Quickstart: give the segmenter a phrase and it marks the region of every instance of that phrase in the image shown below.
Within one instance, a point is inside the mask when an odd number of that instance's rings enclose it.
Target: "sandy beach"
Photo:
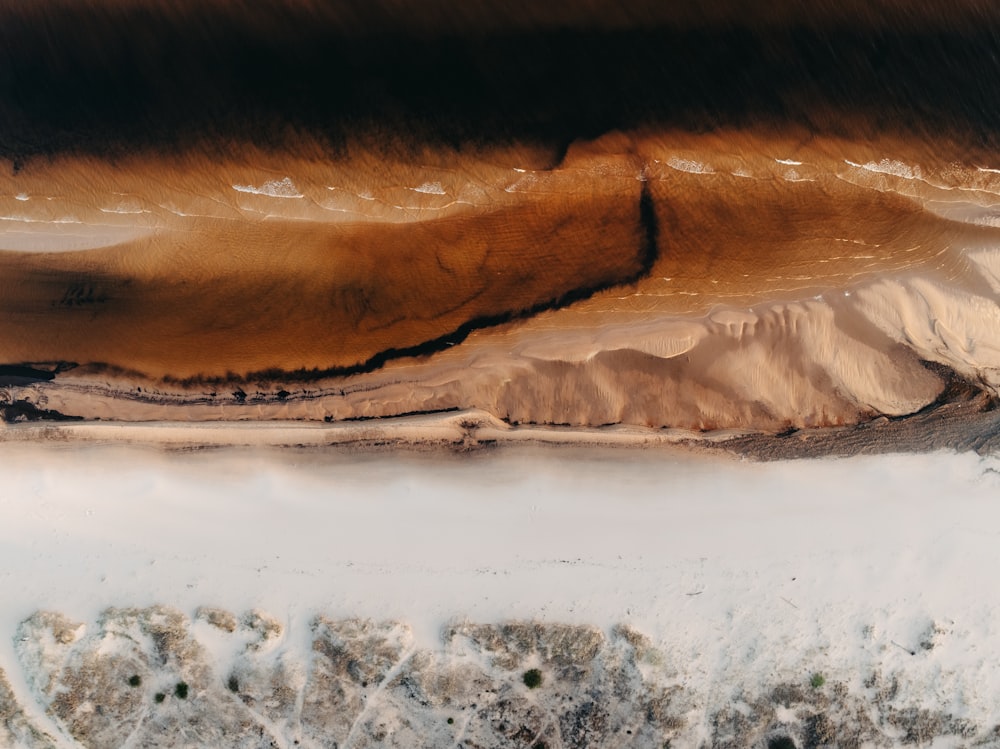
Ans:
[[[277,745],[431,746],[454,740],[501,748],[541,740],[549,746],[763,746],[784,736],[800,746],[991,746],[999,699],[992,641],[998,622],[989,580],[995,562],[996,460],[946,452],[768,464],[725,461],[703,456],[570,447],[456,455],[221,451],[164,453],[139,447],[0,444],[6,477],[0,505],[0,558],[5,594],[0,613],[0,704],[6,745],[71,747],[181,740],[191,729],[217,746],[236,746],[259,734]],[[540,689],[526,689],[521,676],[533,667],[545,674]],[[337,652],[358,660],[354,670],[340,670]]]

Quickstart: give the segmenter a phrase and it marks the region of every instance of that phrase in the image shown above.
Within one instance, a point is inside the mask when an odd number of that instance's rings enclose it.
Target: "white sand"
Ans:
[[[311,615],[399,617],[413,624],[420,646],[435,647],[440,626],[456,616],[491,622],[514,618],[610,625],[629,621],[670,654],[678,683],[703,692],[722,705],[733,690],[786,678],[801,682],[813,671],[857,686],[876,667],[900,675],[900,700],[989,722],[1000,710],[1000,677],[995,640],[1000,614],[993,578],[1000,561],[1000,460],[946,453],[761,465],[648,451],[511,449],[488,455],[437,457],[237,451],[165,455],[137,448],[58,448],[6,444],[0,450],[5,479],[0,501],[0,661],[25,704],[30,701],[11,644],[17,623],[40,607],[90,622],[105,605],[172,604],[191,614],[199,604],[217,605],[237,611],[260,606],[304,637]],[[933,650],[919,650],[918,641],[933,622],[944,630]],[[294,636],[286,647],[308,647]]]

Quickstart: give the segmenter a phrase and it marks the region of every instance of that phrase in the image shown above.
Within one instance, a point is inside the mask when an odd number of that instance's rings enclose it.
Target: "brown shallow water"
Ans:
[[[569,179],[558,173],[543,176],[537,189],[520,194],[507,205],[487,204],[449,216],[399,222],[325,221],[282,216],[284,198],[271,198],[264,214],[195,218],[171,215],[142,239],[80,252],[11,254],[1,258],[5,290],[0,331],[9,358],[19,361],[64,359],[136,369],[152,377],[214,377],[272,369],[344,369],[440,338],[480,319],[501,318],[638,277],[646,270],[647,241],[640,219],[638,180],[585,174]],[[158,204],[172,199],[170,188],[127,195],[141,204]],[[219,188],[241,195],[225,184],[222,170],[211,172]],[[86,206],[89,194],[71,196],[77,206]],[[34,199],[18,214],[30,217]]]
[[[70,225],[95,248],[55,252],[5,252],[1,257],[0,338],[7,362],[67,361],[106,364],[155,378],[214,378],[266,371],[374,369],[392,359],[436,350],[461,342],[467,332],[515,319],[526,321],[542,311],[565,307],[565,314],[545,317],[549,325],[659,314],[701,314],[716,306],[798,298],[881,274],[922,268],[948,274],[955,247],[994,242],[996,229],[953,222],[926,209],[930,186],[911,196],[867,184],[864,171],[830,155],[828,144],[791,144],[736,132],[723,137],[610,138],[573,145],[560,163],[549,169],[523,169],[515,153],[438,156],[447,169],[387,163],[366,154],[344,183],[328,177],[322,164],[270,156],[269,173],[284,175],[232,187],[237,165],[187,161],[183,172],[144,162],[120,163],[101,179],[72,163],[39,164],[4,180],[13,239],[41,251],[68,244],[49,227]],[[190,216],[191,190],[213,212]],[[119,232],[130,229],[143,236],[121,241]],[[383,214],[365,212],[364,202],[377,203]]]

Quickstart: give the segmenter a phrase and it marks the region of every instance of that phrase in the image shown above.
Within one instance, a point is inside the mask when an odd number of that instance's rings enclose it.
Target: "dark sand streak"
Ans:
[[[750,434],[711,444],[703,442],[686,442],[689,446],[723,451],[762,461],[766,461],[906,452],[930,452],[942,450],[973,451],[984,455],[1000,453],[1000,411],[997,398],[978,389],[952,372],[947,392],[935,402],[911,415],[899,417],[880,416],[849,426],[788,431],[781,434]]]

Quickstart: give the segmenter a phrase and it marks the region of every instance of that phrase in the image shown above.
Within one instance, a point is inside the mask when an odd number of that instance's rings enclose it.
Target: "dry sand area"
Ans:
[[[730,747],[736,749],[847,747],[997,747],[1000,695],[995,642],[1000,613],[995,594],[998,459],[949,452],[766,464],[614,449],[522,449],[461,456],[246,450],[171,453],[120,444],[112,446],[0,445],[5,480],[0,509],[0,746],[72,749],[153,746],[397,747],[515,749]],[[541,682],[524,683],[534,668]]]

